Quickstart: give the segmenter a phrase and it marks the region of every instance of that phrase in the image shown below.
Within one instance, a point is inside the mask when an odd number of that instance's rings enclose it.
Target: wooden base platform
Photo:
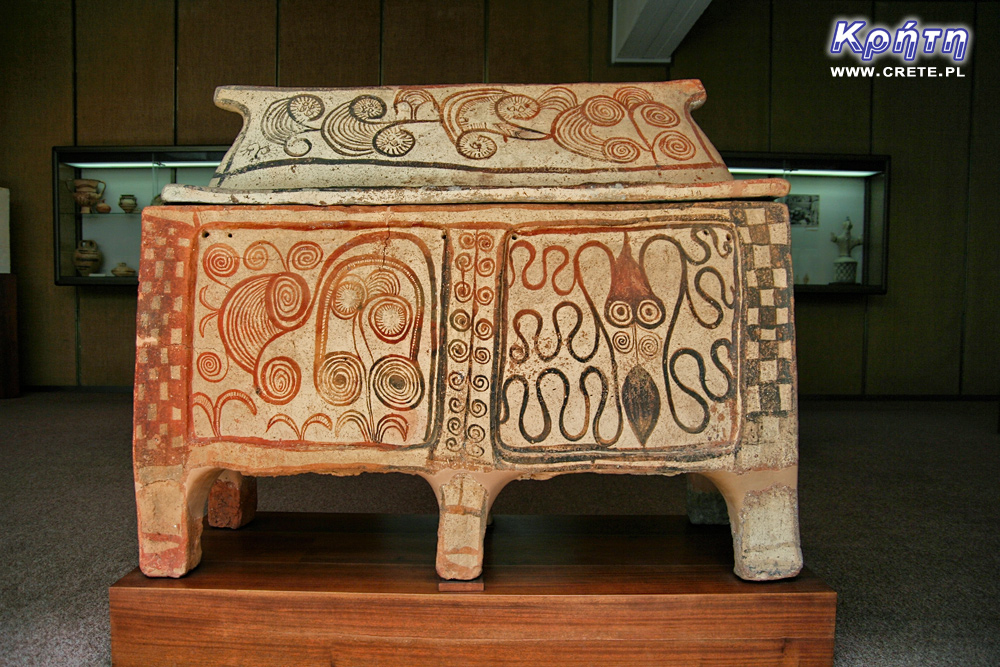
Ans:
[[[183,579],[148,579],[137,568],[110,588],[113,664],[118,665],[434,665],[700,665],[705,666],[832,665],[836,593],[808,571],[788,582],[746,583],[732,575],[732,545],[728,527],[690,525],[684,517],[497,516],[487,536],[483,590],[441,590],[434,568],[437,516],[263,514],[239,531],[205,528],[202,565]]]

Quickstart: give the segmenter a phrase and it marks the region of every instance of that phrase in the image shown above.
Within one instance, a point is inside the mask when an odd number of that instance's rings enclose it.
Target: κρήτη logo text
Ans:
[[[964,62],[971,44],[972,34],[969,28],[961,24],[945,25],[921,25],[919,18],[906,18],[898,27],[893,28],[878,24],[869,25],[869,21],[862,19],[838,19],[833,22],[829,47],[830,56],[838,57],[851,52],[862,61],[869,62],[882,57],[895,57],[907,62],[913,62],[919,58],[940,55],[946,56],[955,62]]]

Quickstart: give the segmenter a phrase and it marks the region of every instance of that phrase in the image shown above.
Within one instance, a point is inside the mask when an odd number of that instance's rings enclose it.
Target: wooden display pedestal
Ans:
[[[836,593],[808,571],[791,581],[746,583],[732,575],[732,546],[728,526],[692,526],[682,517],[497,516],[487,536],[483,591],[440,591],[434,568],[437,516],[263,514],[239,531],[205,528],[202,565],[183,579],[148,579],[135,569],[110,588],[112,651],[114,665],[411,665],[701,665],[706,666],[831,665],[833,657]]]

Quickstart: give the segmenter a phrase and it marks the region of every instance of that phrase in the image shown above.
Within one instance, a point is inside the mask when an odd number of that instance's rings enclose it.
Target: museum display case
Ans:
[[[723,153],[723,157],[735,179],[785,178],[790,184],[790,194],[777,200],[788,205],[791,227],[791,244],[796,292],[870,293],[884,294],[886,287],[889,157],[879,155],[822,155],[766,153]]]
[[[217,146],[192,146],[188,147],[53,147],[53,169],[54,255],[55,284],[61,285],[138,284],[136,273],[139,265],[141,212],[143,208],[158,201],[159,193],[166,184],[205,185],[211,179],[227,147]]]

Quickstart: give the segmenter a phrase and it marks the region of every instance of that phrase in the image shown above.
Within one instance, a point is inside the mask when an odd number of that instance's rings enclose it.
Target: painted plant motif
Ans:
[[[553,460],[572,460],[600,453],[642,457],[654,451],[699,442],[724,440],[734,429],[737,397],[738,269],[733,230],[725,225],[699,224],[688,227],[621,232],[576,230],[571,234],[551,231],[520,235],[509,244],[505,317],[506,341],[501,383],[497,393],[500,433],[498,445],[507,459],[526,462],[544,455]]]
[[[209,243],[201,256],[198,293],[200,314],[194,356],[197,386],[208,390],[196,392],[193,407],[200,407],[211,421],[213,435],[220,436],[221,398],[239,390],[241,401],[251,406],[253,416],[266,421],[259,430],[269,438],[303,440],[308,432],[316,440],[361,444],[409,444],[413,435],[420,441],[428,435],[435,329],[424,324],[436,311],[435,278],[428,247],[414,235],[381,232],[364,234],[329,232],[326,244],[304,239],[280,249],[278,242],[258,237],[238,252],[233,241]],[[215,402],[208,394],[222,391]]]
[[[305,92],[271,102],[259,122],[263,138],[280,147],[286,155],[297,158],[309,155],[316,140],[323,140],[334,152],[347,157],[403,158],[418,144],[416,128],[422,125],[441,126],[459,156],[472,161],[489,160],[509,141],[551,141],[569,152],[605,163],[626,165],[646,156],[659,166],[687,162],[697,154],[697,148],[681,129],[682,113],[654,99],[648,91],[632,86],[621,87],[609,95],[596,95],[580,100],[569,87],[554,86],[535,98],[494,86],[462,90],[438,100],[426,89],[402,89],[393,97],[391,110],[388,102],[373,94],[361,94],[328,110],[320,97]],[[252,161],[270,155],[266,147],[253,145]]]

